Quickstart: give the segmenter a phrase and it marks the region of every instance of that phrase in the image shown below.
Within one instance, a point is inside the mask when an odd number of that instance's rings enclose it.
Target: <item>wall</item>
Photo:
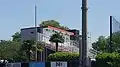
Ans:
[[[59,32],[58,33],[61,31],[51,29],[49,28],[43,28],[43,41],[49,44],[50,44],[49,39],[51,38],[49,37],[53,35],[51,34],[55,34],[55,32]],[[58,44],[66,46],[70,45],[70,35],[66,35],[66,33],[65,32],[61,32],[62,34],[65,38],[65,42],[64,43],[60,43]],[[68,32],[67,34],[69,34]]]

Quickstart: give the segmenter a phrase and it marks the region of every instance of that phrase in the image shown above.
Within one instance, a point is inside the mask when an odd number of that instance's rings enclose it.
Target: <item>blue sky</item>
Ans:
[[[20,31],[21,28],[24,27],[29,26],[33,26],[34,24],[34,7],[35,3],[37,7],[37,22],[39,25],[40,21],[47,20],[57,20],[62,24],[69,27],[70,28],[76,28],[80,30],[81,30],[81,10],[81,5],[82,0],[0,0],[0,35],[0,40],[2,39],[9,40],[10,38],[15,32]],[[120,1],[118,0],[88,0],[88,9],[89,7],[88,14],[88,32],[91,32],[91,37],[93,42],[98,36],[103,35],[108,36],[109,34],[109,16],[112,15],[118,17],[116,18],[120,18],[120,8],[119,10],[120,3],[119,5]]]

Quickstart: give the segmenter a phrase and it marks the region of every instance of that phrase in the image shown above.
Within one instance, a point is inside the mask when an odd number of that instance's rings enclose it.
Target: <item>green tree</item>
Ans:
[[[45,26],[51,26],[59,28],[60,26],[59,22],[54,20],[50,20],[46,21],[44,21],[39,25],[44,27]]]
[[[111,48],[112,46],[112,51],[119,52],[120,52],[120,32],[115,32],[117,33],[113,33],[112,36],[112,43]]]
[[[107,40],[104,36],[99,36],[98,41],[97,41],[93,43],[92,42],[92,47],[96,50],[102,52],[100,51],[105,52],[107,51],[108,40],[107,42]]]
[[[58,28],[65,29],[63,30],[68,30],[69,28],[65,26],[60,25],[60,23],[58,21],[54,20],[49,20],[45,21],[42,21],[40,25],[42,27],[48,26],[52,26]]]
[[[18,55],[17,51],[18,52],[20,47],[19,43],[10,41],[1,41],[0,44],[0,58],[3,59],[7,59],[8,60],[13,59],[14,61],[18,61],[20,59],[15,59],[20,55]]]
[[[21,51],[24,53],[21,55],[25,55],[22,57],[26,58],[24,56],[28,57],[26,59],[27,61],[34,60],[35,60],[34,57],[35,52],[36,48],[36,42],[32,40],[26,40],[24,41],[23,42],[23,43],[21,47]],[[38,52],[42,52],[44,48],[44,45],[42,43],[38,42],[37,43],[37,50]],[[31,54],[32,54],[32,55],[31,56]]]
[[[112,35],[112,39],[111,43],[112,41],[111,48],[113,49],[110,49],[110,43],[109,45],[110,41],[110,37],[105,38],[104,36],[100,36],[96,42],[92,43],[92,45],[93,49],[94,49],[101,52],[110,52],[108,51],[112,50],[112,52],[120,52],[120,32],[115,32],[117,33],[113,33]]]
[[[12,36],[12,40],[0,40],[0,58],[2,59],[6,59],[12,61],[21,61],[21,54],[18,53],[20,53],[20,49],[21,45],[20,43],[21,37],[20,39],[20,34],[21,33],[17,32],[13,35]]]
[[[120,67],[120,63],[119,65],[120,59],[120,53],[114,52],[112,53],[102,53],[97,55],[96,58],[96,64],[97,66],[95,67],[102,67],[100,66],[101,64],[105,67]]]
[[[31,51],[33,48],[34,43],[35,45],[34,41],[30,40],[27,40],[23,41],[23,43],[21,47],[21,51],[24,51],[25,55],[28,57],[27,60],[28,61],[30,61],[30,57]]]
[[[35,47],[35,41],[29,40],[24,41],[21,46],[21,39],[20,34],[21,33],[17,32],[12,36],[12,40],[7,40],[9,41],[4,40],[0,40],[0,59],[6,59],[12,61],[10,62],[15,61],[28,61],[30,59],[34,60],[34,56],[31,57],[30,54],[33,53],[34,54],[35,49],[36,45]],[[37,42],[37,50],[38,52],[42,52],[43,48],[44,45],[40,42]]]
[[[21,36],[19,32],[17,32],[13,35],[12,36],[12,41],[15,41],[20,42],[21,40]]]
[[[49,41],[52,42],[56,43],[56,53],[58,50],[58,43],[64,43],[64,39],[62,35],[59,34],[61,33],[56,33],[51,36]]]

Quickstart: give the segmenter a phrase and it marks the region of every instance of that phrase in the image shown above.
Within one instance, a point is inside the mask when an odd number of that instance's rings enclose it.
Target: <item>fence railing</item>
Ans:
[[[78,52],[79,50],[77,47],[73,46],[66,46],[60,45],[62,46],[58,46],[58,50],[60,51],[69,52]],[[56,49],[56,45],[54,44],[49,44],[45,43],[45,47],[50,49],[55,50]]]

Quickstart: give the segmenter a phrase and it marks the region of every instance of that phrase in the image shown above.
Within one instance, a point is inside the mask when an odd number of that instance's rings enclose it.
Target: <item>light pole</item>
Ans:
[[[87,0],[82,0],[82,9],[81,7],[82,11],[82,67],[87,67],[87,9],[88,11],[87,4]]]
[[[35,42],[35,61],[37,61],[37,39],[38,41],[37,32],[37,27],[36,14],[36,8],[37,8],[35,4],[35,19],[34,17],[35,21],[35,39],[36,37]]]

